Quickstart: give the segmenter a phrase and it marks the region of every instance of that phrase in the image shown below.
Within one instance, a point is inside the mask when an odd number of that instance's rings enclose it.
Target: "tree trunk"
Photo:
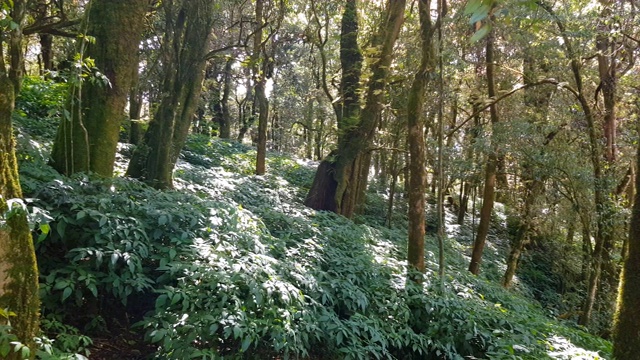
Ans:
[[[338,137],[340,142],[348,130],[357,123],[360,110],[359,84],[361,76],[361,70],[363,58],[357,42],[359,26],[357,16],[357,9],[356,0],[347,0],[341,22],[340,53],[340,60],[342,71],[342,76],[340,86],[340,98],[337,109]]]
[[[206,62],[205,57],[213,19],[213,5],[208,0],[190,0],[178,5],[171,1],[164,3],[166,14],[166,41],[172,46],[167,46],[164,61],[163,98],[145,136],[144,144],[136,148],[126,174],[135,178],[142,179],[156,188],[163,189],[172,187],[172,172],[186,139],[199,100]]]
[[[222,96],[220,103],[221,103],[222,115],[220,124],[220,128],[219,137],[223,139],[229,139],[231,136],[231,118],[229,106],[229,99],[231,91],[232,75],[232,67],[234,60],[230,58],[226,62],[224,70],[224,82]]]
[[[36,346],[34,340],[38,333],[40,304],[38,290],[38,271],[33,243],[25,212],[16,204],[9,208],[9,200],[23,197],[20,186],[11,119],[15,104],[15,97],[20,89],[24,59],[22,51],[22,28],[26,10],[26,1],[14,0],[8,9],[12,21],[19,25],[13,29],[0,28],[0,212],[7,221],[0,228],[0,309],[6,309],[15,315],[8,318],[0,317],[0,325],[11,323],[11,332],[24,344],[31,349],[31,358],[35,357]],[[20,352],[10,351],[6,359],[21,359]],[[5,48],[9,54],[4,54]],[[8,58],[9,64],[4,63]]]
[[[507,260],[507,268],[503,278],[502,285],[506,288],[511,287],[516,271],[521,254],[528,241],[529,234],[535,214],[534,205],[538,198],[544,192],[544,182],[537,180],[531,176],[525,176],[525,193],[524,208],[520,217],[520,223]]]
[[[522,182],[524,182],[524,202],[522,211],[519,215],[519,227],[515,238],[512,243],[510,253],[507,260],[507,266],[502,283],[505,288],[511,287],[522,252],[527,244],[532,224],[539,211],[535,206],[539,198],[544,192],[544,186],[547,176],[538,174],[534,164],[529,159],[525,159],[522,166]],[[531,126],[535,128],[536,124],[545,122],[547,116],[549,103],[553,90],[549,88],[530,88],[525,90],[524,105],[527,110],[527,120]],[[533,48],[526,48],[524,56],[524,85],[533,84],[542,73],[545,77],[547,73],[534,56]],[[533,151],[537,152],[542,159],[545,155],[546,147],[554,136],[547,135],[543,144]]]
[[[266,149],[268,122],[268,112],[269,108],[266,96],[266,82],[265,65],[268,60],[262,56],[263,26],[263,12],[264,4],[263,0],[256,0],[255,11],[256,22],[255,20],[253,52],[251,58],[253,69],[253,77],[255,85],[255,96],[258,106],[258,136],[256,166],[256,175],[263,175],[266,171]]]
[[[240,125],[237,141],[241,143],[244,141],[246,134],[253,125],[255,121],[255,99],[253,94],[254,90],[253,82],[251,80],[250,69],[245,67],[246,83],[245,87],[246,89],[246,93],[245,98],[242,103],[240,109],[241,113],[239,117]]]
[[[362,157],[366,152],[374,137],[384,102],[384,92],[393,54],[393,48],[400,31],[404,18],[405,0],[390,0],[387,7],[386,23],[380,28],[380,32],[377,37],[382,40],[379,45],[381,50],[379,58],[371,64],[371,77],[367,87],[365,105],[358,117],[358,122],[348,129],[339,143],[334,162],[331,166],[335,168],[332,181],[324,180],[314,180],[314,185],[326,185],[335,184],[335,189],[322,189],[312,186],[305,202],[306,205],[318,210],[327,210],[316,205],[327,204],[336,212],[348,218],[353,217],[358,194],[357,186],[362,186],[358,177],[362,172]],[[334,200],[315,202],[321,193],[326,194],[335,193]],[[316,176],[331,176],[332,174],[320,171],[320,166]]]
[[[426,175],[426,155],[423,112],[423,107],[425,92],[428,85],[435,72],[435,50],[433,42],[434,28],[432,24],[430,12],[431,0],[419,0],[420,29],[422,53],[421,63],[415,75],[409,95],[407,109],[408,131],[407,143],[409,148],[410,157],[409,168],[409,200],[408,259],[408,264],[415,270],[421,273],[425,272],[424,248],[425,226],[425,199]],[[413,280],[421,283],[421,278],[417,277]]]
[[[132,144],[137,145],[141,142],[143,135],[143,130],[141,118],[142,112],[142,92],[139,85],[140,75],[138,68],[132,70],[132,80],[131,89],[129,95],[129,112],[130,122],[129,143]]]
[[[61,121],[51,155],[51,165],[59,172],[68,175],[78,172],[86,172],[91,171],[106,177],[112,177],[120,126],[124,118],[124,110],[131,85],[131,74],[137,67],[137,55],[144,22],[143,18],[150,4],[148,0],[121,0],[115,1],[95,0],[91,2],[87,20],[89,24],[88,34],[95,37],[95,44],[88,44],[86,56],[95,59],[96,67],[109,79],[109,84],[105,84],[100,81],[81,81],[79,77],[76,86],[72,86],[72,94],[76,95],[68,105],[72,107],[71,118]]]
[[[41,53],[42,69],[42,73],[53,70],[53,36],[49,34],[39,34]]]
[[[617,310],[614,321],[613,340],[613,354],[616,359],[624,359],[635,360],[640,359],[640,352],[638,352],[638,344],[640,344],[640,192],[636,192],[627,245],[628,246],[627,255],[624,262],[620,283],[617,305]],[[640,168],[640,146],[637,154],[638,168]],[[636,177],[636,188],[640,188],[640,177]]]
[[[475,275],[479,274],[481,260],[484,247],[490,224],[495,197],[496,176],[498,161],[496,145],[494,142],[489,154],[485,171],[485,180],[483,194],[483,202],[480,214],[480,222],[478,226],[478,231],[475,239],[470,263],[469,267],[469,271]],[[493,48],[494,38],[493,31],[487,36],[486,49],[486,58],[488,94],[489,98],[496,96],[495,91],[494,68],[495,69]],[[490,108],[491,124],[494,125],[499,122],[496,105],[492,104]]]

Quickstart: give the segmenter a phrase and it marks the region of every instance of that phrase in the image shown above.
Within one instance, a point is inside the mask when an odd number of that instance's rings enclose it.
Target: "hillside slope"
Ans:
[[[120,358],[205,359],[237,358],[256,359],[280,358],[323,359],[610,359],[611,344],[567,323],[554,320],[533,300],[502,289],[494,280],[504,263],[502,252],[508,239],[494,237],[483,264],[483,276],[475,278],[466,272],[471,235],[469,226],[448,226],[450,236],[446,244],[447,275],[441,280],[436,274],[436,240],[427,238],[427,271],[423,288],[406,282],[406,221],[400,204],[391,229],[384,226],[386,200],[379,194],[369,193],[367,212],[353,222],[330,213],[312,211],[301,204],[314,173],[311,165],[274,153],[268,158],[268,176],[251,176],[255,150],[237,143],[192,136],[176,171],[176,191],[159,192],[126,177],[107,180],[84,176],[62,178],[45,165],[46,147],[23,132],[19,139],[23,188],[32,200],[30,207],[37,235],[42,288],[44,331],[57,340],[49,354],[94,350],[94,358],[108,358],[105,351],[83,336],[122,338]],[[121,147],[120,166],[127,160],[128,147]]]

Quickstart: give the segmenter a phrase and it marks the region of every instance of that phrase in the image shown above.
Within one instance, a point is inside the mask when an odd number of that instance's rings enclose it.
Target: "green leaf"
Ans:
[[[241,348],[241,352],[245,352],[249,347],[252,341],[250,337],[245,337],[242,342]]]
[[[484,4],[482,4],[473,14],[469,20],[470,24],[474,24],[478,22],[483,20],[488,17],[490,9],[491,9],[490,5]]]
[[[482,39],[488,35],[491,30],[491,25],[488,23],[484,25],[478,30],[477,30],[470,40],[471,43],[474,43]]]
[[[56,227],[56,229],[61,238],[64,238],[65,232],[67,225],[67,224],[64,220],[60,220],[62,221],[59,221]]]
[[[73,290],[71,287],[66,287],[63,292],[61,301],[63,302],[72,294]]]
[[[158,342],[163,339],[166,334],[166,330],[164,329],[157,329],[159,330],[155,330],[150,334],[151,338],[151,342],[154,343]]]
[[[97,288],[95,284],[90,284],[89,283],[88,288],[95,298],[96,297],[98,296],[98,292]]]
[[[6,358],[9,353],[11,349],[10,343],[6,341],[2,341],[1,343],[0,341],[0,355],[2,358]]]
[[[470,0],[465,7],[464,11],[464,15],[470,15],[476,12],[478,8],[482,5],[482,0]]]

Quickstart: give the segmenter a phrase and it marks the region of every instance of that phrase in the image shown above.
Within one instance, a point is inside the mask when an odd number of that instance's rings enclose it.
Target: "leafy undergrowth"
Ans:
[[[159,192],[131,179],[62,178],[44,164],[46,153],[35,141],[21,137],[22,182],[31,201],[32,219],[36,232],[45,325],[60,354],[78,352],[90,356],[91,339],[110,334],[121,339],[130,352],[120,358],[198,359],[271,358],[327,359],[593,359],[610,357],[610,344],[575,327],[552,319],[534,302],[502,289],[490,276],[497,264],[485,258],[486,276],[471,277],[465,269],[470,237],[468,227],[459,227],[447,243],[447,276],[441,281],[436,274],[435,239],[428,239],[428,270],[422,287],[406,282],[406,231],[399,213],[392,229],[384,227],[384,201],[377,194],[370,194],[369,208],[355,223],[330,213],[312,211],[301,204],[314,175],[312,166],[275,154],[268,161],[269,175],[251,176],[255,151],[238,143],[192,137],[176,171],[176,191]],[[51,350],[42,357],[62,358]],[[100,353],[100,346],[93,345],[93,352]],[[143,342],[134,334],[145,334]]]

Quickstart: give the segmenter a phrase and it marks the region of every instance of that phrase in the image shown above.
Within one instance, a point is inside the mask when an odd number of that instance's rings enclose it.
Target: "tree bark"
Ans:
[[[386,20],[376,37],[379,41],[374,41],[380,48],[380,57],[371,64],[371,76],[366,92],[365,105],[358,117],[358,122],[347,130],[338,145],[338,149],[334,155],[333,163],[328,166],[324,166],[324,170],[330,167],[334,168],[333,181],[315,179],[304,204],[317,210],[330,210],[349,218],[353,217],[358,200],[358,194],[357,187],[362,185],[360,177],[369,169],[362,169],[363,158],[374,137],[381,113],[384,100],[384,91],[393,55],[393,48],[404,20],[405,0],[389,0],[387,7]],[[320,189],[316,187],[321,184],[328,185],[335,184],[335,189]],[[319,194],[335,194],[334,199],[320,199]],[[332,174],[325,171],[320,172],[320,166],[316,176],[331,176]]]
[[[544,183],[547,177],[543,175],[536,174],[535,164],[525,158],[522,167],[522,181],[524,185],[524,195],[523,208],[519,216],[519,224],[507,261],[507,267],[501,284],[506,288],[511,287],[522,252],[529,241],[529,235],[533,222],[539,211],[536,207],[537,199],[544,194]],[[527,120],[534,128],[545,121],[547,116],[549,103],[553,90],[549,88],[529,88],[525,90],[524,105],[527,110]],[[532,48],[526,48],[524,56],[524,84],[527,85],[536,82],[542,70],[543,75],[547,75],[540,63],[535,57]],[[546,147],[554,136],[546,136],[544,143],[533,150],[538,153],[540,157],[545,157]]]
[[[224,75],[222,97],[220,103],[221,103],[222,115],[220,124],[220,128],[219,137],[223,139],[230,139],[231,135],[231,118],[229,104],[229,99],[231,91],[232,75],[232,67],[234,60],[230,58],[226,61],[224,69]]]
[[[408,258],[408,263],[415,270],[421,273],[425,272],[424,248],[425,226],[425,199],[426,175],[426,155],[423,112],[423,106],[426,89],[435,73],[435,48],[433,42],[435,28],[432,23],[430,12],[431,0],[419,0],[420,31],[422,55],[421,63],[415,75],[409,95],[407,109],[408,131],[407,143],[409,148],[410,159],[409,166],[409,201]],[[414,281],[420,282],[422,278],[416,277]]]
[[[266,171],[266,147],[268,123],[268,115],[269,107],[268,100],[266,96],[266,78],[265,67],[267,60],[262,54],[263,40],[263,20],[264,0],[256,0],[255,11],[255,22],[253,52],[251,58],[253,69],[253,80],[255,84],[254,90],[256,99],[258,106],[258,136],[256,166],[256,175],[263,175]]]
[[[640,344],[640,192],[636,192],[632,212],[629,234],[626,244],[626,256],[624,260],[620,282],[616,314],[614,319],[613,334],[613,354],[616,359],[628,359],[633,360],[640,359],[640,354],[638,351],[638,344]],[[640,145],[638,149],[636,160],[638,168],[640,168]],[[640,177],[635,177],[635,184],[636,189],[640,188]]]
[[[9,15],[14,23],[19,25],[13,29],[0,29],[0,207],[1,221],[5,224],[0,224],[0,309],[7,309],[16,316],[0,317],[0,325],[11,323],[11,332],[25,345],[31,349],[31,358],[35,357],[36,346],[34,340],[38,333],[40,304],[38,290],[38,271],[33,243],[25,211],[13,207],[9,208],[9,200],[23,197],[20,186],[11,119],[15,104],[15,98],[20,89],[24,59],[22,47],[22,29],[26,12],[26,1],[16,0],[9,4]],[[6,359],[21,359],[20,352],[10,351]],[[6,48],[9,54],[3,53]]]
[[[496,179],[498,160],[496,145],[494,142],[489,154],[485,171],[485,180],[483,194],[483,202],[480,214],[480,222],[478,226],[478,231],[474,243],[470,264],[468,270],[475,275],[479,274],[481,260],[490,224],[495,197],[495,193]],[[489,98],[495,97],[495,87],[494,72],[495,68],[494,59],[494,36],[493,31],[487,36],[486,45],[486,58],[488,94]],[[491,125],[495,126],[499,120],[497,112],[496,105],[492,104],[490,108]]]
[[[131,86],[132,72],[137,69],[138,48],[142,33],[143,18],[150,4],[149,0],[95,0],[91,2],[87,20],[89,24],[88,34],[96,38],[95,44],[87,44],[86,56],[95,59],[96,68],[109,79],[109,84],[105,84],[100,81],[84,81],[79,78],[71,90],[76,96],[69,102],[71,118],[61,121],[51,155],[51,165],[59,172],[68,175],[78,172],[93,172],[106,177],[112,177],[120,127],[124,117],[124,109]]]
[[[197,108],[203,81],[206,62],[205,57],[213,19],[213,4],[206,0],[189,0],[182,3],[171,1],[164,2],[166,14],[166,25],[165,34],[168,45],[165,49],[163,62],[164,66],[163,95],[159,107],[150,124],[142,145],[136,147],[126,175],[143,180],[159,189],[171,188],[173,184],[172,172],[186,139],[193,116]]]

